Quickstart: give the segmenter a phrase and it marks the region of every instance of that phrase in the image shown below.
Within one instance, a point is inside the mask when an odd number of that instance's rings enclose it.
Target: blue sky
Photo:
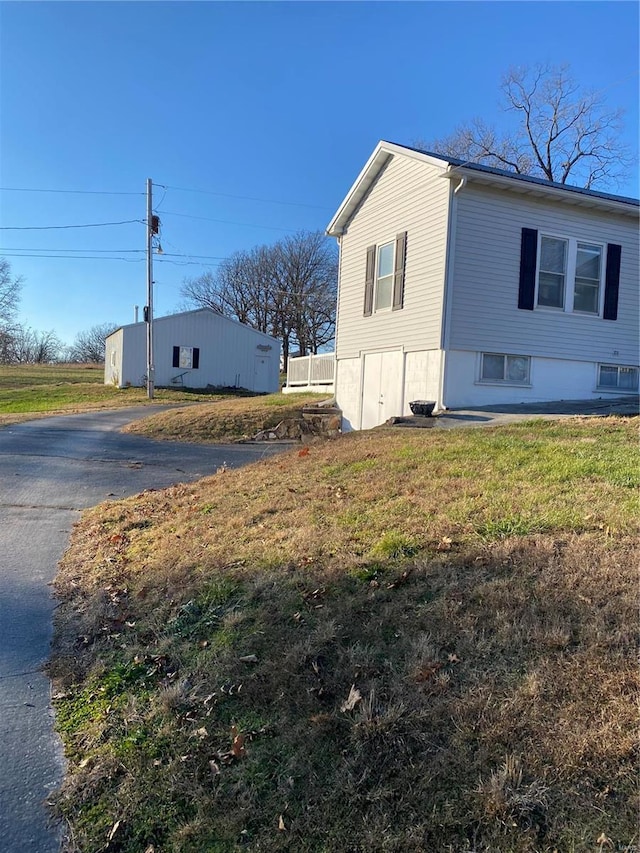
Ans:
[[[169,313],[181,304],[180,284],[216,263],[196,256],[222,258],[237,250],[275,241],[289,232],[325,227],[380,138],[405,144],[450,133],[458,123],[477,115],[503,125],[508,119],[499,109],[499,80],[510,66],[540,62],[567,63],[582,86],[602,90],[610,106],[626,109],[626,143],[638,150],[638,5],[634,2],[279,2],[77,2],[0,2],[0,188],[0,202],[0,252],[25,279],[20,319],[37,329],[53,329],[69,343],[77,332],[100,322],[131,323],[134,304],[144,305],[146,288],[144,254],[145,226],[139,221],[124,225],[84,229],[6,230],[17,227],[85,224],[145,219],[145,181],[150,176],[156,185],[153,198],[162,222],[163,251],[189,257],[166,258],[154,265],[156,314]],[[614,192],[638,196],[638,170]],[[26,189],[84,190],[85,194],[30,192]]]

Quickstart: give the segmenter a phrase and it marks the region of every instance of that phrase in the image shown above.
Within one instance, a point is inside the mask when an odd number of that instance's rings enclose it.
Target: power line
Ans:
[[[145,220],[136,219],[132,220],[109,222],[73,225],[51,226],[0,226],[0,230],[52,230],[71,229],[95,227],[114,226],[135,223],[139,223],[146,224]]]
[[[252,197],[199,189],[179,187],[154,183],[154,186],[159,186],[166,190],[170,189],[180,191],[197,193],[257,202],[263,203],[278,204],[287,206],[304,207],[325,210],[333,209],[328,207],[306,203],[302,203]]]
[[[67,248],[63,249],[53,248],[32,248],[10,247],[3,248],[0,248],[0,252],[9,252],[13,251],[18,252],[28,251],[35,252],[79,252],[83,253],[87,252],[98,253],[144,253],[145,249],[73,249]]]
[[[11,253],[20,253],[11,256],[37,257],[41,255],[26,254],[27,253],[62,252],[88,254],[86,253],[101,254],[145,254],[145,250],[141,249],[78,249],[36,248],[0,247],[0,254]],[[158,258],[169,257],[194,258],[221,261],[226,259],[226,256],[207,256],[185,253],[168,253],[163,251],[153,255]]]
[[[4,187],[0,187],[0,191],[27,192],[51,193],[68,194],[88,194],[111,195],[122,195],[135,196],[144,195],[144,192],[129,192],[107,191],[95,191],[77,190],[55,189],[27,188]]]
[[[117,260],[132,263],[137,263],[142,262],[145,258],[131,258],[104,256],[76,255],[61,255],[31,254],[3,252],[4,257],[30,258],[55,259],[67,259],[80,260],[84,259],[101,260]]]

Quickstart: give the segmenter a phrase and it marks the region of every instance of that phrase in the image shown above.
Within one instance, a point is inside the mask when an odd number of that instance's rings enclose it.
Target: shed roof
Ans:
[[[155,317],[153,319],[153,324],[169,322],[175,319],[197,314],[206,314],[218,318],[224,322],[234,324],[250,331],[257,335],[279,344],[277,339],[246,324],[240,322],[208,307],[193,309],[189,311]],[[112,334],[124,329],[145,325],[145,320],[134,323],[126,324],[117,328]],[[106,340],[111,336],[109,335]]]

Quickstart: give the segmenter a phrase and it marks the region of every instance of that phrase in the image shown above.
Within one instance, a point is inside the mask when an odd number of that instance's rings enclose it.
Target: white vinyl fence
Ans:
[[[320,393],[334,393],[335,357],[334,352],[325,354],[313,355],[289,358],[287,365],[287,379],[286,386],[282,389],[284,393],[291,393],[303,391],[316,391]]]

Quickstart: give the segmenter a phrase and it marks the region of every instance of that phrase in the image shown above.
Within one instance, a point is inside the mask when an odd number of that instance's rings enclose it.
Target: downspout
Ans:
[[[450,335],[450,320],[452,301],[451,293],[453,285],[456,234],[457,216],[457,210],[456,197],[458,193],[467,183],[467,176],[457,176],[452,173],[450,165],[443,176],[448,178],[459,177],[459,184],[450,192],[448,213],[446,262],[443,295],[443,309],[441,333],[441,358],[438,396],[440,409],[447,410],[446,364]]]

